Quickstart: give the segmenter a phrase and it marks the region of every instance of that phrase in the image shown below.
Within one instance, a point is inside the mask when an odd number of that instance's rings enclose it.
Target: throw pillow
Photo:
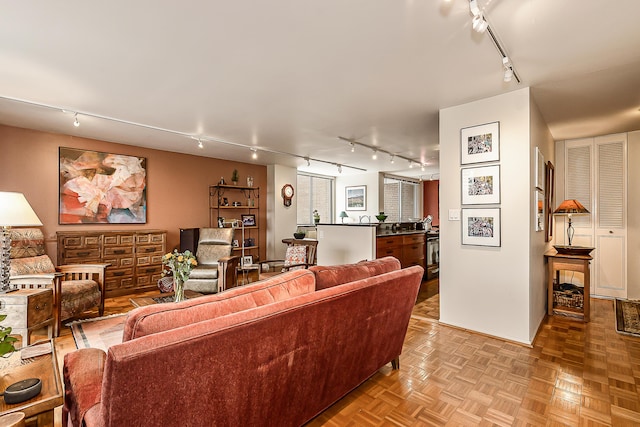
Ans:
[[[284,263],[284,267],[298,264],[302,264],[306,263],[307,257],[307,246],[301,245],[294,245],[292,246],[288,246],[286,250]],[[302,266],[298,267],[302,269]]]

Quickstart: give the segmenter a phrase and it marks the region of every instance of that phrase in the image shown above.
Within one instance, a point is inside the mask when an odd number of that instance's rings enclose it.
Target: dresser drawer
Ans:
[[[402,246],[403,257],[407,259],[414,258],[425,258],[425,247],[423,243],[413,243],[415,244],[410,244]]]
[[[111,256],[103,258],[103,262],[110,264],[110,268],[130,267],[134,265],[134,256]]]
[[[61,239],[61,243],[63,247],[69,249],[74,248],[99,247],[101,235],[74,235],[72,236],[66,236]]]
[[[400,246],[402,243],[402,236],[388,236],[384,237],[377,237],[376,240],[376,245],[377,249],[384,249],[396,246]]]
[[[134,243],[134,234],[115,234],[113,235],[105,235],[103,239],[104,245],[107,246],[130,245]]]
[[[417,243],[421,243],[424,244],[425,240],[425,235],[421,233],[419,234],[414,234],[406,235],[402,236],[403,242],[404,245],[408,245]]]
[[[86,247],[88,248],[67,249],[65,252],[65,260],[78,260],[78,262],[82,262],[85,259],[100,259],[100,249],[97,247]]]
[[[402,249],[399,245],[395,247],[386,247],[380,248],[379,246],[376,250],[376,258],[382,258],[388,256],[392,256],[401,259],[402,255]]]
[[[113,255],[132,255],[133,253],[133,247],[129,246],[123,246],[121,247],[105,247],[103,256],[106,258]]]
[[[150,233],[148,234],[136,234],[136,244],[153,244],[155,243],[162,244],[165,242],[165,233]]]
[[[127,268],[107,268],[106,270],[105,277],[108,278],[115,278],[132,277],[134,271],[133,267],[129,267]]]
[[[135,283],[133,277],[116,277],[105,279],[105,285],[106,291],[118,290],[119,289],[132,288]]]
[[[161,244],[157,244],[155,245],[147,245],[139,246],[136,248],[136,252],[138,255],[151,254],[155,253],[164,254],[164,246]]]
[[[162,255],[158,253],[158,254],[154,255],[138,256],[136,258],[136,265],[139,266],[143,266],[157,264],[161,264],[162,262]]]

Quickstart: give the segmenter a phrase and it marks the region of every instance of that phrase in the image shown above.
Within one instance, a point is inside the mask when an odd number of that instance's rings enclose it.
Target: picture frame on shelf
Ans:
[[[491,166],[486,166],[461,169],[461,201],[462,205],[488,204],[496,204],[500,203],[500,165],[493,165]]]
[[[470,127],[461,129],[461,165],[497,161],[500,159],[500,146],[499,121]]]
[[[232,242],[232,247],[236,248],[240,247],[239,244],[239,240],[237,239],[233,239]]]
[[[544,157],[538,146],[535,149],[536,166],[535,181],[535,187],[540,190],[544,190],[545,180],[545,162]]]
[[[245,227],[252,227],[256,226],[256,223],[255,214],[241,214],[241,218],[242,224]]]
[[[351,186],[345,187],[345,202],[346,210],[353,211],[365,211],[367,203],[366,185],[361,185],[359,186]]]
[[[225,218],[223,217],[217,217],[217,220],[218,228],[224,228],[225,226]]]
[[[467,208],[462,210],[462,244],[466,245],[496,247],[501,247],[501,233],[500,208]]]
[[[245,266],[249,266],[253,264],[253,256],[251,255],[244,255],[242,259],[242,265]]]
[[[251,247],[255,246],[255,239],[251,237],[247,238],[245,238],[243,242],[243,246],[246,247]]]
[[[545,215],[545,210],[546,210],[544,193],[540,190],[536,189],[534,193],[535,193],[534,205],[535,211],[536,224],[535,228],[535,232],[544,231],[546,218]]]

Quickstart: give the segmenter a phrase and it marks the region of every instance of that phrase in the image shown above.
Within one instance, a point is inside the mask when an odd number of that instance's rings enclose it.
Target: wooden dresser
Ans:
[[[162,272],[162,257],[166,251],[166,230],[128,230],[126,231],[91,231],[57,232],[57,259],[58,265],[85,263],[109,263],[105,277],[106,295],[110,297],[142,291],[156,288]]]

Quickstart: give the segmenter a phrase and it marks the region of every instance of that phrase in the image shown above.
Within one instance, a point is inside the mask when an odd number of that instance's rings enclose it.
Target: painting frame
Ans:
[[[460,165],[491,162],[500,160],[500,121],[493,122],[460,129],[461,158]]]
[[[536,168],[535,179],[535,187],[543,192],[545,188],[545,163],[544,156],[538,146],[535,149]]]
[[[366,211],[367,201],[367,185],[360,185],[358,186],[349,186],[345,187],[345,210],[350,211]]]
[[[60,146],[58,152],[59,179],[58,222],[61,225],[121,224],[147,224],[147,159],[143,157]]]
[[[544,192],[538,189],[536,189],[534,193],[534,209],[535,213],[534,217],[536,218],[535,231],[537,232],[544,231],[545,229],[546,215],[545,217],[546,207]]]
[[[485,166],[466,168],[461,168],[461,205],[473,205],[496,204],[500,204],[500,165]],[[489,188],[491,192],[487,192]]]
[[[256,225],[256,221],[255,214],[241,214],[241,219],[243,227],[255,227]]]
[[[462,211],[462,219],[461,223],[462,233],[462,245],[496,247],[501,247],[501,231],[500,208],[464,208]],[[490,233],[486,231],[488,228],[485,223],[491,222]],[[479,227],[470,224],[480,222]]]

